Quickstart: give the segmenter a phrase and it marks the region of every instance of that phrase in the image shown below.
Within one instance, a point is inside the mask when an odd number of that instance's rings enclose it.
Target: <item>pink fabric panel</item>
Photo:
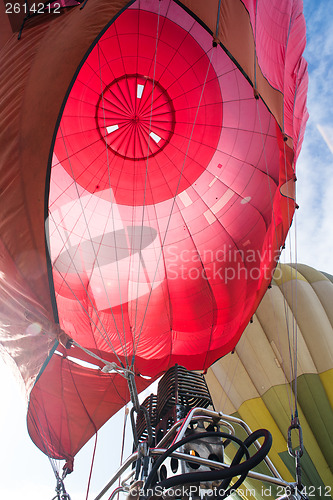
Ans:
[[[260,68],[268,82],[276,89],[284,93],[284,133],[294,140],[294,150],[297,158],[301,146],[303,134],[299,131],[304,129],[308,115],[305,108],[306,102],[307,77],[306,72],[307,65],[302,56],[306,42],[306,31],[302,0],[273,0],[269,2],[258,0],[242,0],[250,15],[256,42],[256,52]]]
[[[281,135],[274,120],[263,103],[254,99],[252,87],[220,47],[213,49],[211,39],[203,28],[186,14],[175,18],[173,11],[179,9],[171,2],[166,2],[164,16],[145,11],[145,2],[140,11],[133,7],[116,20],[93,49],[79,73],[66,104],[58,133],[51,177],[50,218],[51,251],[58,308],[62,327],[79,342],[111,360],[116,354],[124,363],[136,354],[136,370],[153,376],[175,363],[184,363],[191,369],[207,369],[206,351],[211,349],[215,358],[229,351],[236,342],[270,276],[263,277],[263,269],[274,267],[277,248],[272,210],[275,205],[275,219],[288,226],[280,212],[285,202],[280,196],[281,170],[279,142]],[[155,60],[155,41],[157,26],[159,35]],[[277,241],[281,245],[285,234],[284,229]],[[262,254],[271,245],[272,253]]]

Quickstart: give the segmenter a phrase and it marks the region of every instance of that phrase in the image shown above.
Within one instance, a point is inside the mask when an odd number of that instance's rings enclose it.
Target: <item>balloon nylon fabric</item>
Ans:
[[[177,362],[191,369],[206,369],[213,360],[231,350],[252,313],[254,305],[271,279],[269,270],[273,268],[290,221],[294,202],[282,197],[278,188],[293,176],[290,154],[280,158],[284,151],[282,136],[275,121],[260,101],[258,111],[252,88],[221,47],[213,48],[210,34],[174,2],[163,2],[161,16],[147,10],[149,3],[135,3],[112,24],[90,53],[79,72],[68,97],[56,138],[51,176],[50,205],[50,246],[60,323],[67,333],[87,347],[111,354],[115,351],[125,364],[136,354],[136,371],[153,376]],[[155,54],[156,25],[160,22],[157,49]]]
[[[270,3],[271,18],[264,18],[252,2],[223,2],[219,30],[222,46],[212,47],[212,36],[196,19],[175,2],[159,1],[160,12],[149,10],[150,2],[135,2],[114,20],[85,57],[71,85],[64,105],[57,127],[50,174],[48,231],[57,311],[61,327],[78,342],[106,359],[130,364],[135,353],[135,372],[155,377],[177,361],[190,369],[204,369],[233,348],[267,288],[293,214],[294,158],[301,144],[306,118],[305,102],[306,70],[301,55],[305,39],[305,30],[299,2],[287,2],[278,32],[285,47],[287,60],[281,62],[273,26],[275,4]],[[65,357],[56,354],[52,357],[32,391],[28,418],[30,434],[38,446],[50,456],[72,458],[89,438],[129,398],[125,388],[116,396],[108,392],[110,386],[120,388],[119,384],[99,371],[77,366]],[[120,2],[112,8],[93,0],[83,10],[83,21],[74,10],[65,19],[63,27],[69,42],[80,40],[81,58],[90,45],[83,42],[86,32],[96,35],[121,7]],[[217,2],[203,12],[201,2],[193,2],[193,10],[215,33]],[[272,33],[272,58],[268,59],[262,49],[268,33]],[[67,353],[76,358],[87,359],[76,348]],[[100,3],[97,20],[94,26],[89,18]],[[288,46],[294,35],[301,41],[295,49]],[[254,99],[253,84],[266,102]],[[74,71],[80,61],[78,48],[75,65],[66,61]],[[149,383],[139,378],[140,389]],[[51,41],[57,30],[48,34]],[[281,127],[287,135],[285,143]]]
[[[288,362],[289,348],[288,331],[296,322],[298,339],[298,387],[297,394],[299,418],[301,423],[305,450],[302,459],[302,482],[307,488],[314,487],[314,498],[322,498],[321,491],[333,483],[333,475],[330,465],[333,460],[333,443],[330,424],[333,419],[333,317],[331,304],[333,300],[333,277],[301,264],[279,264],[274,275],[271,289],[267,291],[253,318],[253,322],[247,326],[233,354],[229,354],[214,364],[207,372],[206,379],[216,410],[242,418],[252,428],[264,427],[273,434],[273,446],[269,456],[285,481],[294,481],[295,461],[287,452],[287,430],[290,424],[290,398],[288,394],[288,385],[292,380],[289,370]],[[255,481],[249,485],[260,493],[261,484]]]

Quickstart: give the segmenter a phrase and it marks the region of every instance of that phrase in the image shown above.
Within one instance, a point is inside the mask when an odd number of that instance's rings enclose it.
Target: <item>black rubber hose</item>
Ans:
[[[243,482],[248,472],[262,461],[268,453],[272,444],[272,436],[266,429],[260,429],[251,434],[244,442],[235,437],[225,433],[214,432],[205,433],[189,436],[171,446],[157,461],[147,479],[145,487],[145,491],[148,489],[154,478],[158,468],[162,463],[173,451],[189,441],[205,437],[211,437],[212,434],[217,437],[226,437],[237,443],[240,447],[235,456],[230,467],[227,469],[190,473],[174,476],[158,483],[154,487],[158,487],[166,489],[184,484],[223,479],[218,491],[218,498],[222,499],[229,495],[229,490],[224,489],[230,484],[232,477],[242,475],[232,487],[234,490]],[[250,458],[247,448],[249,446],[260,437],[264,437],[264,443],[254,455]],[[245,453],[247,460],[241,464],[239,463]]]
[[[272,437],[268,430],[260,429],[251,434],[244,442],[240,441],[242,449],[247,450],[246,457],[247,455],[247,460],[240,464],[239,462],[245,452],[242,453],[241,449],[238,450],[234,458],[235,464],[227,469],[222,469],[211,471],[199,472],[193,473],[193,477],[195,476],[195,482],[209,481],[221,479],[226,479],[243,474],[243,473],[247,474],[247,472],[259,464],[268,453],[272,444]],[[189,481],[185,478],[191,475],[191,473],[172,477],[157,484],[163,488],[167,488],[181,484],[185,484],[193,481],[193,479]],[[249,446],[260,437],[264,437],[265,441],[258,451],[252,457],[248,458],[249,454],[247,448]],[[235,440],[233,436],[229,436],[229,439]]]
[[[240,478],[236,482],[229,490],[227,489],[230,483],[233,476],[238,474],[234,474],[230,477],[223,480],[218,489],[218,498],[222,500],[227,497],[230,493],[230,489],[236,490],[242,483],[246,477],[247,473],[262,461],[268,453],[271,447],[272,443],[272,437],[268,430],[262,429],[256,431],[249,436],[245,439],[244,444],[247,449],[258,439],[261,437],[265,437],[265,441],[256,454],[252,456],[250,460],[254,460]],[[231,463],[229,470],[239,464],[244,454],[241,448],[239,448],[236,453]],[[243,463],[245,464],[249,464],[249,459]]]
[[[195,440],[202,439],[208,437],[220,437],[230,439],[238,444],[244,450],[242,455],[243,457],[244,452],[249,459],[249,453],[242,441],[238,438],[227,433],[210,431],[191,435],[184,438],[176,443],[166,450],[166,452],[158,458],[153,467],[145,483],[144,492],[150,487],[154,480],[158,469],[160,466],[171,453],[183,445],[187,443]],[[193,474],[197,476],[206,475],[202,480],[210,480],[205,478],[207,474],[213,474],[221,471],[208,471],[204,472],[189,473],[181,475],[175,476],[159,483],[158,482],[158,486],[162,486],[162,483],[170,479],[186,477],[191,476],[193,482]],[[181,483],[176,484],[184,484],[188,481],[184,481]],[[211,480],[215,479],[214,475]],[[216,477],[216,479],[220,479],[220,477]],[[198,483],[198,480],[194,481]]]

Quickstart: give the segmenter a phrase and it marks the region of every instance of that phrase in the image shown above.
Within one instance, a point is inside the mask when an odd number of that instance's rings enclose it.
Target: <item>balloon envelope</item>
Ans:
[[[1,165],[3,192],[1,295],[5,304],[1,312],[5,328],[3,343],[18,365],[30,395],[28,420],[30,434],[37,445],[52,457],[71,459],[87,440],[129,398],[125,383],[119,376],[102,373],[100,361],[89,367],[81,362],[93,360],[77,347],[68,351],[53,343],[61,329],[78,343],[106,361],[134,367],[140,390],[158,375],[176,362],[190,369],[207,369],[214,361],[233,349],[269,284],[294,211],[294,165],[302,141],[307,115],[305,105],[307,75],[302,53],[305,42],[305,28],[300,2],[288,1],[277,25],[273,1],[266,10],[262,3],[225,1],[218,16],[218,1],[184,3],[170,1],[110,2],[90,0],[83,10],[74,8],[61,16],[46,16],[42,22],[32,21],[19,44],[13,36],[1,52],[4,74],[1,86],[6,112],[0,117],[14,116],[2,141]]]
[[[216,409],[243,419],[252,429],[265,427],[273,434],[273,445],[270,456],[275,466],[285,480],[295,481],[295,461],[287,452],[287,432],[294,409],[295,391],[292,380],[296,365],[291,369],[295,354],[297,336],[297,401],[300,424],[303,432],[304,453],[301,458],[302,482],[306,487],[309,496],[319,499],[326,496],[331,499],[333,482],[332,470],[333,456],[333,445],[330,429],[333,418],[333,395],[332,391],[333,363],[333,317],[332,313],[333,293],[333,278],[310,267],[299,265],[278,265],[271,289],[267,291],[253,318],[253,323],[248,325],[233,354],[229,354],[214,364],[208,371],[206,378]],[[250,487],[257,488],[256,494],[260,494],[261,484],[253,482]],[[294,447],[299,443],[296,433],[292,437]]]

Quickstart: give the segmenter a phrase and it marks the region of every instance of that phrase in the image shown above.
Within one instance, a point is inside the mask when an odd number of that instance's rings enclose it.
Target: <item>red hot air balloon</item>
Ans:
[[[1,296],[2,344],[15,361],[26,384],[29,399],[28,424],[31,438],[48,456],[70,460],[104,422],[129,399],[127,383],[120,375],[101,372],[105,361],[134,370],[139,390],[166,370],[177,363],[191,370],[205,370],[216,360],[233,349],[267,288],[294,214],[295,161],[301,146],[307,114],[305,105],[307,82],[306,64],[301,56],[305,45],[305,27],[301,1],[277,1],[233,0],[198,2],[164,0],[157,3],[149,0],[123,1],[89,0],[82,10],[78,6],[28,19],[18,42],[16,34],[7,38],[1,52],[1,155]],[[81,360],[95,363],[95,369],[82,366]],[[68,350],[68,339],[74,339],[76,345]]]

